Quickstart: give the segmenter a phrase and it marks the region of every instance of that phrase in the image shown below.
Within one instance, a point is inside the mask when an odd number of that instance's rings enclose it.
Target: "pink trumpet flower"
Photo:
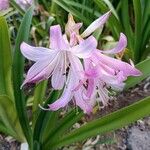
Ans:
[[[115,48],[112,49],[107,51],[103,51],[95,50],[95,51],[90,58],[85,60],[84,62],[85,68],[85,72],[86,80],[88,81],[87,96],[87,97],[91,98],[91,104],[95,104],[95,101],[101,101],[104,106],[108,104],[108,100],[110,99],[109,94],[109,90],[107,89],[111,88],[115,90],[121,90],[123,89],[125,84],[124,82],[127,78],[129,76],[140,76],[141,74],[141,72],[137,69],[131,65],[127,63],[105,55],[103,54],[102,53],[102,52],[105,53],[113,54],[118,53],[124,50],[127,44],[127,40],[125,35],[122,32],[120,35],[120,38]]]
[[[49,109],[55,111],[66,106],[72,99],[74,103],[74,104],[80,107],[84,112],[85,113],[90,114],[92,111],[92,106],[89,102],[88,104],[88,100],[89,98],[83,93],[87,91],[86,90],[84,86],[81,86],[79,90],[72,90],[76,88],[75,87],[79,84],[80,80],[76,72],[75,71],[75,70],[70,69],[69,72],[65,88],[63,92],[61,97],[52,104],[49,105]]]
[[[37,62],[30,68],[28,72],[25,80],[22,85],[22,86],[27,83],[33,83],[41,81],[47,79],[51,76],[52,76],[52,87],[55,89],[62,89],[64,86],[65,81],[66,83],[66,70],[71,62],[72,61],[70,58],[72,54],[75,57],[77,62],[76,65],[80,65],[81,62],[80,62],[79,58],[88,58],[91,54],[92,50],[96,48],[97,44],[97,43],[96,39],[92,36],[88,37],[87,39],[83,41],[79,44],[75,46],[71,47],[65,36],[62,35],[60,26],[59,25],[55,25],[50,28],[50,48],[36,47],[29,46],[29,45],[23,42],[21,45],[21,51],[24,56],[30,60]],[[76,70],[76,73],[80,72],[80,70]]]
[[[53,88],[57,90],[63,89],[63,92],[60,98],[53,103],[48,105],[49,106],[48,110],[52,110],[55,111],[66,106],[73,99],[74,104],[80,107],[85,113],[90,114],[94,105],[95,105],[96,101],[101,102],[105,107],[108,103],[109,97],[109,88],[117,90],[122,90],[125,84],[124,82],[128,76],[137,76],[141,75],[141,72],[131,65],[127,63],[106,55],[111,54],[116,54],[122,52],[125,48],[127,44],[127,40],[125,35],[121,32],[119,40],[115,48],[106,51],[98,50],[97,47],[97,43],[96,39],[92,36],[90,36],[94,31],[100,27],[102,27],[109,17],[110,15],[110,11],[95,20],[80,36],[79,31],[83,23],[75,23],[72,16],[69,14],[68,22],[65,29],[65,33],[63,36],[59,25],[52,26],[50,29],[50,48],[38,47],[34,47],[27,44],[23,42],[20,48],[22,53],[26,58],[35,62],[35,64],[30,68],[28,72],[25,80],[22,85],[22,86],[27,83],[33,83],[42,81],[51,77],[51,83]]]
[[[9,1],[7,0],[0,0],[0,12],[2,10],[6,10],[9,6]]]

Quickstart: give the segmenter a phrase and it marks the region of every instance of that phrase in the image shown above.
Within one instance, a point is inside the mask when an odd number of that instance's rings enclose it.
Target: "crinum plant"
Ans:
[[[116,58],[116,54],[121,53],[125,48],[127,44],[126,36],[121,32],[120,35],[119,40],[114,48],[106,51],[101,50],[98,45],[98,42],[92,34],[95,30],[102,27],[108,19],[112,12],[108,12],[100,17],[92,23],[89,26],[85,31],[80,34],[80,29],[83,23],[75,23],[71,14],[69,16],[68,22],[66,25],[65,32],[62,32],[60,25],[54,25],[50,26],[50,42],[49,47],[38,47],[30,46],[28,40],[30,28],[32,21],[33,8],[32,7],[27,10],[24,16],[21,24],[19,28],[13,54],[12,54],[7,23],[3,16],[0,17],[0,65],[1,69],[0,76],[0,108],[1,106],[0,131],[12,136],[21,142],[27,142],[30,149],[44,149],[42,150],[55,149],[79,141],[98,134],[103,134],[107,132],[121,127],[149,114],[150,103],[150,98],[148,97],[138,102],[98,119],[91,121],[77,129],[71,130],[73,125],[86,115],[92,115],[93,111],[93,108],[99,104],[99,111],[110,103],[111,91],[120,91],[129,88],[149,75],[148,64],[150,64],[150,60],[148,59],[135,66]],[[29,100],[24,91],[24,86],[31,83],[36,83],[33,96],[31,98],[31,108],[27,105]],[[25,80],[23,76],[24,72],[24,56],[28,59],[35,62],[28,71]],[[125,82],[128,76],[140,76],[128,79],[127,84]],[[45,98],[47,90],[51,93]],[[28,110],[32,111],[29,118]],[[73,106],[69,105],[72,100]],[[61,112],[66,112],[61,116]],[[50,80],[49,85],[47,80]],[[144,105],[144,110],[142,109]]]

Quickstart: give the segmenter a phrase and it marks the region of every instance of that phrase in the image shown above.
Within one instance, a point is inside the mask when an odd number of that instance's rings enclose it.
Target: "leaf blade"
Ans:
[[[0,72],[0,94],[3,95],[1,94],[8,95],[12,100],[13,98],[13,90],[11,80],[11,75],[12,59],[11,48],[9,35],[7,23],[4,17],[1,16],[0,19],[0,69],[1,67]]]
[[[33,13],[33,7],[30,7],[27,11],[23,18],[22,22],[19,29],[16,41],[14,53],[13,64],[13,85],[14,89],[15,103],[19,119],[20,123],[26,138],[31,148],[32,147],[33,147],[32,137],[32,133],[31,129],[29,125],[29,122],[26,110],[25,100],[23,92],[20,88],[21,85],[23,80],[24,64],[24,58],[21,53],[20,49],[20,45],[23,41],[27,42],[29,35],[30,27],[32,19]]]
[[[143,75],[142,75],[138,77],[129,77],[126,82],[125,90],[127,90],[129,88],[134,86],[139,83],[150,75],[150,68],[149,70],[150,62],[150,58],[149,58],[145,60],[136,65],[135,67],[141,71]]]
[[[111,131],[122,127],[129,124],[130,123],[137,120],[150,114],[150,97],[148,97],[144,99],[129,106],[114,112],[99,119],[92,121],[91,122],[87,124],[82,126],[81,128],[77,129],[61,138],[54,142],[51,146],[51,148],[55,148],[73,143],[74,142],[80,141],[95,135],[99,134],[103,134],[109,131]],[[143,108],[144,106],[144,110]]]

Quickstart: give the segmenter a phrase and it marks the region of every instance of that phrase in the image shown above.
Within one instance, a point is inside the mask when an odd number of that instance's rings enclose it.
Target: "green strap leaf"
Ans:
[[[9,128],[7,128],[1,120],[2,120],[0,117],[0,132],[5,134],[8,135],[12,135],[10,136],[14,137],[13,135],[14,131],[13,133]]]
[[[55,125],[50,133],[48,132],[46,135],[46,137],[44,143],[43,142],[44,149],[48,149],[51,145],[51,143],[52,143],[58,139],[62,137],[63,134],[67,133],[72,126],[81,119],[81,117],[85,114],[81,111],[77,113],[76,110],[72,110],[72,111],[66,114],[64,118],[63,118],[56,122],[58,123]]]
[[[61,0],[53,0],[53,2],[54,2],[68,12],[80,19],[87,25],[88,25],[90,24],[90,20],[82,15],[77,9],[75,9],[66,3],[65,2],[64,0],[60,1]]]
[[[18,119],[17,114],[14,103],[13,102],[8,96],[2,95],[0,97],[0,118],[1,128],[4,124],[4,130],[1,131],[4,133],[6,132],[6,134],[9,133],[9,134],[18,140],[22,142],[26,141],[25,140],[23,133],[21,129],[20,124]],[[8,129],[8,132],[7,131],[6,129]]]
[[[92,121],[87,124],[82,126],[81,128],[77,129],[66,135],[56,140],[51,144],[51,149],[56,148],[73,143],[78,141],[85,140],[85,139],[98,134],[103,134],[110,131],[115,130],[131,123],[141,118],[149,115],[150,113],[150,97],[148,97],[144,99],[129,106],[114,112],[99,119]]]
[[[7,23],[4,17],[1,16],[0,19],[0,94],[7,95],[13,100],[13,92],[11,80],[11,72],[12,62],[12,58],[10,42],[9,34],[8,29]]]
[[[37,84],[34,91],[33,102],[33,108],[32,106],[33,113],[33,117],[32,122],[33,126],[32,124],[33,128],[34,128],[36,120],[37,120],[37,117],[39,113],[39,106],[37,105],[41,104],[44,98],[47,86],[47,82],[49,81],[45,80],[47,81],[42,81],[41,83]]]
[[[142,73],[142,75],[138,77],[129,77],[126,82],[125,90],[127,90],[129,88],[134,86],[139,83],[143,80],[149,76],[150,76],[150,68],[149,70],[150,62],[150,58],[149,58],[145,60],[136,65],[135,67],[141,71]]]
[[[52,120],[51,116],[52,112],[49,112],[42,110],[39,108],[39,110],[40,110],[35,124],[34,131],[33,135],[34,141],[39,141],[40,137],[41,139],[41,134],[42,134],[44,133],[40,131],[44,131],[43,130],[45,126],[45,121],[44,121],[47,114],[49,115],[48,118],[49,116]],[[57,99],[60,93],[59,91],[52,91],[50,95],[50,98],[45,102],[44,106],[46,109],[47,105],[48,104],[53,101]]]
[[[122,22],[125,32],[126,35],[128,40],[128,46],[131,51],[132,49],[132,54],[133,52],[134,46],[133,37],[133,33],[130,23],[129,8],[128,0],[123,0],[125,1],[121,1],[121,5],[122,7],[121,12],[122,18]]]
[[[13,66],[13,81],[15,101],[17,111],[20,122],[22,128],[26,138],[29,144],[30,148],[31,148],[33,144],[32,139],[32,132],[29,125],[29,121],[27,116],[25,100],[23,92],[20,88],[21,85],[23,80],[24,66],[24,58],[21,53],[20,50],[20,45],[23,41],[27,42],[29,35],[30,27],[32,19],[33,11],[34,8],[32,7],[30,8],[29,8],[24,16],[21,24],[19,29],[17,37],[14,51]]]
[[[134,51],[134,55],[135,63],[138,63],[140,59],[141,55],[140,51],[140,47],[142,38],[141,39],[142,33],[141,35],[142,31],[141,33],[142,29],[142,15],[141,4],[140,0],[133,0],[134,11],[135,19],[135,36]]]

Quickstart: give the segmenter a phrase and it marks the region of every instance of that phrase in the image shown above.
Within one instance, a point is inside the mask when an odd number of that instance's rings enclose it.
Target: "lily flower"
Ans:
[[[63,93],[61,97],[52,104],[49,105],[49,109],[52,110],[57,110],[61,108],[66,106],[71,99],[73,99],[76,105],[80,107],[84,112],[84,113],[88,113],[92,112],[92,106],[89,101],[88,98],[85,93],[86,93],[86,89],[82,84],[78,90],[74,90],[80,85],[80,81],[84,78],[83,75],[84,70],[82,66],[82,64],[78,65],[75,65],[77,61],[78,62],[77,60],[72,63],[74,61],[69,61],[71,62],[71,66],[69,67],[73,68],[75,68],[70,71],[72,75],[68,76],[68,81]],[[85,37],[89,36],[91,34],[98,28],[104,25],[110,15],[110,11],[103,15],[92,23],[89,26],[80,36],[79,31],[80,27],[81,29],[82,23],[75,23],[75,22],[72,15],[70,14],[69,13],[68,19],[68,23],[67,23],[65,28],[66,34],[67,35],[70,37],[70,46],[73,46],[77,44],[78,42],[81,43],[83,42]],[[71,60],[73,60],[77,59],[73,55]],[[77,73],[81,73],[79,74],[81,75],[76,76]],[[80,69],[76,69],[80,67]],[[77,70],[81,70],[79,71],[77,72]],[[74,59],[72,58],[74,57]]]
[[[26,58],[35,62],[35,64],[30,68],[28,72],[25,80],[22,85],[22,86],[27,83],[32,83],[39,82],[46,79],[51,78],[52,87],[57,90],[63,89],[62,96],[53,103],[48,105],[49,106],[48,110],[52,110],[55,111],[66,106],[72,99],[75,105],[79,106],[84,112],[88,114],[92,112],[92,107],[95,105],[96,101],[101,102],[105,106],[107,105],[110,98],[109,93],[110,95],[109,88],[117,90],[122,90],[125,84],[124,82],[128,76],[138,76],[142,73],[132,65],[122,61],[106,55],[111,54],[116,54],[122,52],[125,48],[127,44],[127,40],[125,35],[121,32],[119,40],[115,48],[105,51],[99,50],[95,47],[97,47],[97,43],[96,39],[92,36],[90,36],[96,29],[104,25],[110,15],[110,11],[103,15],[95,21],[80,35],[78,30],[82,27],[82,23],[75,23],[72,16],[69,14],[69,19],[65,29],[66,34],[62,35],[61,29],[59,25],[52,26],[50,29],[50,48],[38,47],[34,47],[29,45],[25,43],[22,43],[20,48],[22,53]]]
[[[76,60],[80,66],[79,62],[81,63],[79,59],[80,58],[88,58],[91,54],[92,50],[96,48],[97,44],[97,43],[96,39],[92,36],[88,37],[87,39],[83,41],[79,44],[75,46],[71,47],[69,43],[66,38],[63,37],[60,26],[58,25],[54,25],[56,26],[51,26],[50,31],[50,48],[38,47],[34,47],[27,44],[23,42],[20,48],[22,53],[26,58],[30,60],[35,61],[35,64],[30,68],[28,72],[25,80],[22,85],[22,86],[27,83],[32,83],[39,82],[43,80],[47,79],[52,76],[51,83],[52,81],[52,87],[55,89],[59,89],[59,90],[63,88],[66,81],[66,74],[67,74],[66,70],[71,62],[70,55],[76,56]],[[80,71],[80,70],[77,72],[76,70],[76,73],[81,72]]]
[[[9,6],[9,1],[7,0],[0,0],[0,12],[2,10],[6,10]]]
[[[122,32],[120,35],[120,38],[115,48],[112,49],[107,51],[104,51],[96,49],[90,58],[84,61],[85,71],[86,80],[88,81],[87,95],[90,99],[91,97],[91,103],[94,104],[96,103],[92,101],[101,101],[104,106],[106,106],[107,105],[110,98],[109,95],[109,88],[120,91],[123,90],[123,89],[125,85],[124,81],[126,80],[128,76],[140,76],[141,74],[141,72],[132,65],[129,64],[120,60],[113,58],[101,53],[111,54],[115,54],[120,52],[124,50],[127,44],[127,40],[125,35]]]
[[[75,105],[80,107],[84,112],[85,113],[90,114],[92,111],[92,106],[89,101],[88,99],[90,99],[83,93],[87,91],[86,90],[84,86],[81,86],[79,90],[72,90],[76,88],[75,87],[79,84],[80,80],[79,76],[71,69],[70,68],[68,75],[67,82],[66,80],[66,85],[63,92],[61,97],[53,103],[48,105],[49,106],[48,110],[52,110],[55,111],[66,106],[72,99]]]

